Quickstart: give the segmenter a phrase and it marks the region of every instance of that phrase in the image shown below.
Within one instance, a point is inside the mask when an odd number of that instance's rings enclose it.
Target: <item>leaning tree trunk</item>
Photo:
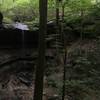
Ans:
[[[43,90],[43,80],[45,65],[45,35],[47,31],[47,0],[39,0],[39,5],[40,19],[40,25],[39,40],[39,49],[38,64],[36,70],[35,86],[34,95],[34,100],[42,100]]]
[[[66,79],[66,70],[67,60],[67,56],[68,52],[67,54],[67,48],[65,36],[64,29],[64,20],[65,8],[65,4],[62,4],[62,10],[61,23],[61,33],[63,45],[64,52],[63,59],[63,80],[62,93],[62,100],[65,100],[65,91],[66,85],[65,87]],[[63,2],[63,1],[62,0],[62,2]]]

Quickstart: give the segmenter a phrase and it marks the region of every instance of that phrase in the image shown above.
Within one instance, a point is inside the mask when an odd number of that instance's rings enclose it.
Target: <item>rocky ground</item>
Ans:
[[[34,88],[34,86],[35,70],[36,64],[37,50],[29,49],[24,49],[26,50],[20,49],[22,50],[16,49],[0,49],[0,100],[33,100]],[[55,80],[56,79],[59,81],[61,81],[61,76],[55,73],[55,77],[51,74],[48,76],[48,72],[47,74],[44,78],[44,90],[43,95],[44,100],[50,99],[55,99],[55,100],[59,98],[59,93],[57,92],[57,88],[56,86],[52,87],[52,84],[56,84],[50,80],[51,79]],[[51,57],[50,59],[52,59],[52,53],[50,52],[46,54],[46,55]],[[49,71],[53,69],[49,69]],[[49,77],[49,80],[48,78],[46,77]]]

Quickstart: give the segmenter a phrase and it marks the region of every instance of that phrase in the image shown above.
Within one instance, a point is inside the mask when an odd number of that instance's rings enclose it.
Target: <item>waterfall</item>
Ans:
[[[25,47],[24,49],[25,44],[24,35],[25,37],[24,32],[24,30],[22,30],[22,48],[24,51]]]
[[[21,34],[22,40],[20,41],[22,41],[21,45],[21,49],[22,53],[21,51],[22,54],[20,55],[25,56],[25,33],[23,29],[22,31],[22,36]]]

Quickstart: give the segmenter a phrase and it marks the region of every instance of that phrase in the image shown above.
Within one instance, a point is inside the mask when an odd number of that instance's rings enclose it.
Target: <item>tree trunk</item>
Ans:
[[[44,75],[45,63],[45,37],[47,30],[47,0],[39,0],[39,5],[40,19],[40,25],[39,40],[39,49],[38,64],[36,70],[35,87],[34,94],[34,100],[42,100],[43,90],[43,79]]]
[[[66,86],[65,88],[66,78],[66,70],[67,60],[67,56],[68,52],[67,54],[67,48],[65,36],[64,29],[64,16],[65,10],[64,12],[65,8],[65,5],[63,3],[62,8],[62,17],[61,21],[62,19],[61,24],[61,32],[63,45],[64,52],[63,59],[63,80],[62,93],[62,100],[65,100],[65,90]]]
[[[56,0],[56,24],[58,28],[59,25],[59,0]]]

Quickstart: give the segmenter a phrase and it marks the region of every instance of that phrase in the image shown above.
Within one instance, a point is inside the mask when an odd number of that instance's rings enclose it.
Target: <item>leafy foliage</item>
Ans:
[[[100,66],[99,68],[100,64],[99,60],[100,54],[100,46],[99,42],[100,40],[97,40],[95,44],[96,44],[95,47],[87,50],[85,49],[87,48],[83,49],[78,49],[77,48],[72,51],[69,55],[70,55],[68,59],[70,59],[70,61],[67,66],[66,79],[67,77],[66,84],[66,94],[72,98],[74,98],[74,100],[84,100],[86,96],[89,97],[93,91],[96,92],[100,90],[99,84],[100,80]],[[80,50],[81,50],[81,54],[80,51]]]

